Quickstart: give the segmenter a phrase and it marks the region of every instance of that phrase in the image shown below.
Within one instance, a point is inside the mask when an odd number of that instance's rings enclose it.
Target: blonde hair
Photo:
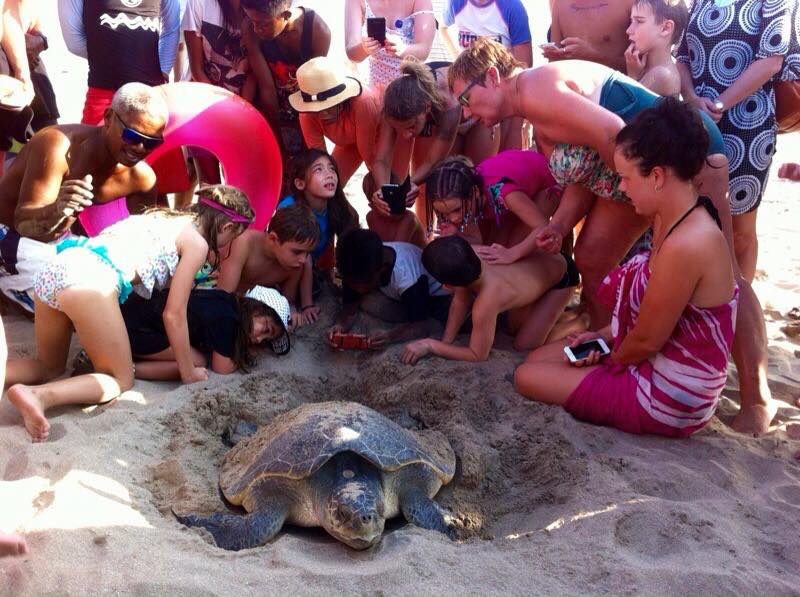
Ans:
[[[501,77],[506,78],[510,77],[516,68],[525,68],[524,64],[517,60],[508,49],[501,44],[489,38],[481,37],[474,41],[459,55],[451,66],[448,73],[448,84],[452,91],[455,81],[459,80],[467,82],[476,81],[483,82],[489,68],[496,67]]]
[[[385,90],[384,101],[384,116],[401,122],[415,117],[424,112],[429,103],[435,114],[443,111],[445,107],[445,100],[441,95],[431,69],[412,56],[403,60],[401,64],[401,76],[390,83]]]

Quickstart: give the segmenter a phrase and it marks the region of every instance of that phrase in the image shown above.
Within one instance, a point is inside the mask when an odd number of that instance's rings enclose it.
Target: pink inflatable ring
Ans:
[[[279,148],[271,129],[262,115],[248,102],[228,91],[208,84],[192,82],[169,83],[160,87],[165,96],[169,110],[169,120],[164,133],[165,142],[145,159],[159,176],[159,161],[169,162],[166,156],[184,146],[200,147],[214,154],[222,164],[225,182],[245,192],[256,214],[253,228],[265,229],[276,207],[282,179],[282,161]],[[129,215],[124,198],[104,204],[92,206],[80,213],[80,221],[89,235],[94,236],[105,228]]]

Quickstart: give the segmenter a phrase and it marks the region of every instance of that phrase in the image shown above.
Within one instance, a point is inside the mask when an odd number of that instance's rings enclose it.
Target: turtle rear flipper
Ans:
[[[179,515],[173,509],[173,514],[179,522],[190,527],[202,527],[210,532],[217,546],[224,549],[235,551],[256,547],[263,545],[276,535],[282,527],[287,515],[286,509],[277,505],[275,507],[245,515],[236,515],[220,513],[216,513],[209,516],[200,516],[192,514],[184,516]]]
[[[407,493],[401,498],[400,507],[402,512],[407,521],[419,527],[440,532],[452,540],[456,540],[458,535],[452,514],[421,491]]]

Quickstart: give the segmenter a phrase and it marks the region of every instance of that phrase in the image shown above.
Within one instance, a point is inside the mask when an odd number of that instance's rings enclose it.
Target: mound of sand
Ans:
[[[800,469],[793,456],[800,448],[800,438],[785,430],[758,440],[732,433],[718,418],[688,442],[633,436],[576,422],[562,410],[532,403],[515,394],[510,380],[519,355],[496,349],[489,362],[476,365],[427,359],[414,368],[399,364],[399,346],[382,353],[331,352],[315,327],[301,330],[289,358],[264,354],[250,375],[214,376],[205,384],[189,385],[141,383],[115,403],[100,408],[54,412],[52,441],[34,446],[6,403],[0,409],[0,529],[26,532],[32,552],[24,558],[0,560],[0,594],[89,593],[324,594],[439,593],[793,593],[800,584]],[[169,510],[212,512],[226,509],[217,487],[218,469],[227,450],[221,436],[238,419],[260,424],[305,402],[354,400],[367,404],[409,429],[439,431],[449,439],[459,459],[455,479],[439,493],[439,501],[454,512],[465,532],[461,542],[396,521],[388,526],[381,544],[365,552],[352,551],[319,529],[286,528],[271,544],[234,554],[216,548],[203,530],[183,528]],[[31,350],[31,325],[15,319],[8,325],[13,354]],[[734,407],[727,398],[720,415]]]

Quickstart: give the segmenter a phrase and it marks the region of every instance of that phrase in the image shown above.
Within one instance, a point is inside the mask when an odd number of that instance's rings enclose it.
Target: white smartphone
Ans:
[[[564,351],[571,363],[574,363],[585,359],[593,352],[598,352],[602,355],[606,355],[610,353],[610,349],[603,338],[596,338],[573,347],[565,346]]]
[[[542,50],[552,50],[559,49],[561,48],[560,44],[553,42],[548,42],[546,43],[540,44],[539,47]]]

